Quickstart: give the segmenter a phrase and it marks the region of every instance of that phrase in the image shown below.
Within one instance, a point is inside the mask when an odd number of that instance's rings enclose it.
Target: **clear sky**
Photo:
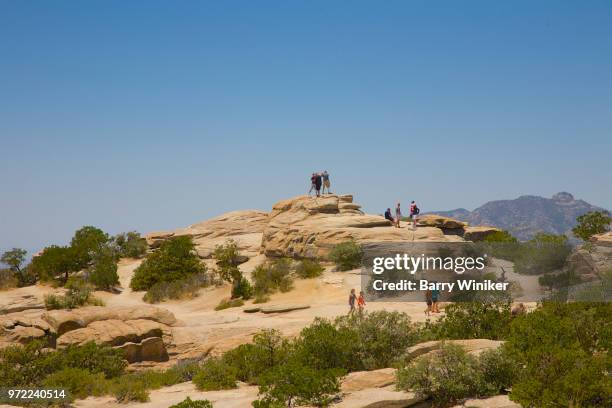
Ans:
[[[335,192],[354,193],[367,212],[380,213],[397,201],[417,200],[422,211],[478,207],[486,201],[532,194],[547,196],[564,190],[597,205],[612,209],[612,1],[192,1],[0,1],[0,249],[17,246],[35,250],[52,243],[64,244],[81,225],[96,225],[111,233],[134,229],[144,232],[185,226],[229,210],[250,208],[269,209],[275,201],[307,192],[311,171],[328,169]]]

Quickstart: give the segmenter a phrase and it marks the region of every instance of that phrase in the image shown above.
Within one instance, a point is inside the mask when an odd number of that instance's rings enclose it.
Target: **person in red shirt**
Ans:
[[[360,294],[357,300],[358,310],[360,315],[363,314],[364,309],[366,304],[365,300],[364,293],[363,291],[360,291]]]

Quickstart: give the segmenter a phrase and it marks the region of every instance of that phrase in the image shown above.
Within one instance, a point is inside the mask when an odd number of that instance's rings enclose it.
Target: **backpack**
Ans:
[[[419,208],[415,206],[414,210],[414,214],[418,215],[420,213],[420,209]]]

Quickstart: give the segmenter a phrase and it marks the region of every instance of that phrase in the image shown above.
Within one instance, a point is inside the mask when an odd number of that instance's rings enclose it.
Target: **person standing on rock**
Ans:
[[[316,173],[313,172],[310,179],[311,181],[311,186],[309,191],[308,193],[309,197],[314,189],[316,192]]]
[[[325,190],[327,189],[327,194],[330,194],[330,183],[329,174],[326,169],[322,174],[323,186],[323,194],[325,194]]]
[[[396,228],[400,228],[400,223],[402,215],[400,205],[400,203],[398,202],[395,209],[395,224]]]
[[[432,311],[432,306],[433,302],[432,295],[432,291],[429,289],[428,288],[425,292],[425,298],[427,307],[425,311],[426,316],[430,316],[430,315]]]
[[[355,309],[355,305],[357,298],[355,291],[355,289],[351,289],[348,302],[349,304],[349,315],[353,316]]]
[[[320,173],[315,173],[315,180],[316,196],[319,197],[320,197],[321,193],[322,179],[322,177]]]
[[[431,290],[431,294],[432,304],[431,311],[434,313],[440,313],[439,309],[439,305],[438,305],[440,293],[439,289],[437,289],[437,281],[435,281],[436,285],[436,289]]]
[[[410,217],[412,221],[413,227],[413,229],[416,229],[416,226],[418,215],[420,212],[420,210],[416,204],[415,201],[412,201],[410,207]]]

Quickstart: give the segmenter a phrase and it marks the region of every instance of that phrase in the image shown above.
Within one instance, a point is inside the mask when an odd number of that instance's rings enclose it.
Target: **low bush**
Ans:
[[[291,260],[284,258],[282,258],[266,264],[257,266],[252,274],[253,286],[254,293],[257,295],[263,295],[273,293],[277,291],[286,292],[292,289],[293,281],[291,274],[292,270]]]
[[[196,297],[201,288],[210,286],[215,283],[212,275],[207,272],[202,272],[187,276],[187,277],[175,281],[167,282],[165,281],[156,283],[150,288],[148,290],[143,297],[143,301],[150,303],[158,303],[168,299],[187,299]]]
[[[295,268],[295,272],[297,276],[303,279],[307,279],[319,277],[323,273],[324,269],[322,265],[318,261],[314,260],[307,259],[303,259],[297,264]]]
[[[234,307],[239,307],[244,305],[244,301],[240,298],[236,298],[238,299],[223,299],[215,308],[216,311],[218,311]]]
[[[571,251],[571,247],[566,236],[540,233],[531,240],[520,245],[520,254],[514,259],[515,265],[515,271],[520,274],[537,275],[560,270],[566,265],[566,261]]]
[[[146,241],[139,233],[135,231],[124,233],[120,233],[114,237],[114,243],[117,248],[118,253],[120,257],[131,258],[140,258],[144,256],[148,248]]]
[[[45,305],[48,310],[61,309],[72,309],[87,305],[101,306],[105,304],[102,301],[91,294],[93,288],[88,283],[84,282],[81,278],[71,277],[66,285],[67,291],[64,295],[58,295],[52,294],[44,296]]]
[[[241,278],[233,282],[232,287],[231,298],[241,298],[245,300],[250,299],[253,294],[253,289],[248,279],[243,276]]]
[[[192,400],[190,399],[192,398],[188,397],[187,398],[179,403],[173,405],[168,408],[213,408],[213,407],[212,403],[208,400]]]
[[[303,405],[328,406],[340,390],[340,378],[344,375],[344,371],[336,369],[318,370],[302,365],[295,361],[289,361],[288,363],[278,366],[262,375],[259,388],[259,399],[253,402],[253,408],[290,407]]]
[[[61,350],[49,351],[45,350],[46,344],[41,341],[33,341],[25,345],[8,346],[0,350],[0,387],[35,387],[40,386],[46,377],[58,371],[69,368],[83,369],[93,374],[101,374],[106,378],[112,378],[117,377],[123,373],[127,363],[124,359],[123,352],[109,346],[97,345],[93,341],[80,346],[71,346]]]
[[[288,360],[289,356],[293,351],[291,344],[285,339],[283,339],[278,331],[265,329],[257,333],[253,339],[253,343],[245,344],[239,346],[225,353],[223,357],[224,362],[236,369],[236,375],[239,380],[253,384],[258,382],[258,378],[264,373],[280,364],[284,364]]]
[[[194,245],[190,236],[179,236],[163,242],[158,250],[148,255],[141,265],[136,269],[129,286],[134,290],[148,290],[154,285],[160,282],[170,282],[180,280],[192,275],[202,273],[206,271],[205,265],[201,263],[195,252]]]
[[[253,304],[259,304],[268,302],[270,299],[270,297],[266,294],[256,294],[254,300],[253,299]]]
[[[499,393],[504,392],[510,388],[519,377],[522,368],[504,348],[484,350],[478,357],[480,370],[484,379],[490,386],[492,393]]]
[[[473,302],[465,302],[450,304],[445,308],[445,315],[441,317],[439,321],[428,326],[429,334],[423,334],[431,338],[438,339],[462,339],[483,338],[495,340],[503,340],[508,332],[510,323],[512,319],[511,310],[511,305],[509,301],[482,301],[484,302],[475,301]]]
[[[130,376],[126,376],[115,380],[111,383],[110,390],[111,394],[115,397],[117,401],[121,403],[136,402],[149,402],[149,393],[143,382]]]
[[[205,361],[201,366],[193,378],[193,382],[199,390],[207,391],[231,389],[237,388],[237,372],[236,368],[228,364],[222,359],[211,358]]]
[[[53,388],[60,388],[66,390],[70,400],[81,399],[91,396],[98,396],[106,394],[108,390],[103,374],[99,373],[94,374],[84,368],[68,367],[55,372],[47,376],[42,382],[42,387]]]
[[[607,211],[591,211],[576,218],[577,224],[572,230],[572,233],[577,237],[581,239],[585,242],[588,242],[592,235],[604,233],[610,230],[610,224],[612,224],[612,218]]]
[[[468,354],[458,345],[446,344],[437,352],[416,358],[408,366],[400,368],[397,372],[397,389],[402,390],[409,390],[414,392],[419,396],[431,399],[433,407],[447,407],[456,403],[465,398],[490,395],[494,393],[491,387],[486,382],[480,369],[477,358]]]
[[[329,255],[329,259],[335,263],[339,271],[344,271],[354,269],[360,267],[362,262],[363,252],[361,246],[354,241],[347,241],[334,246]]]

